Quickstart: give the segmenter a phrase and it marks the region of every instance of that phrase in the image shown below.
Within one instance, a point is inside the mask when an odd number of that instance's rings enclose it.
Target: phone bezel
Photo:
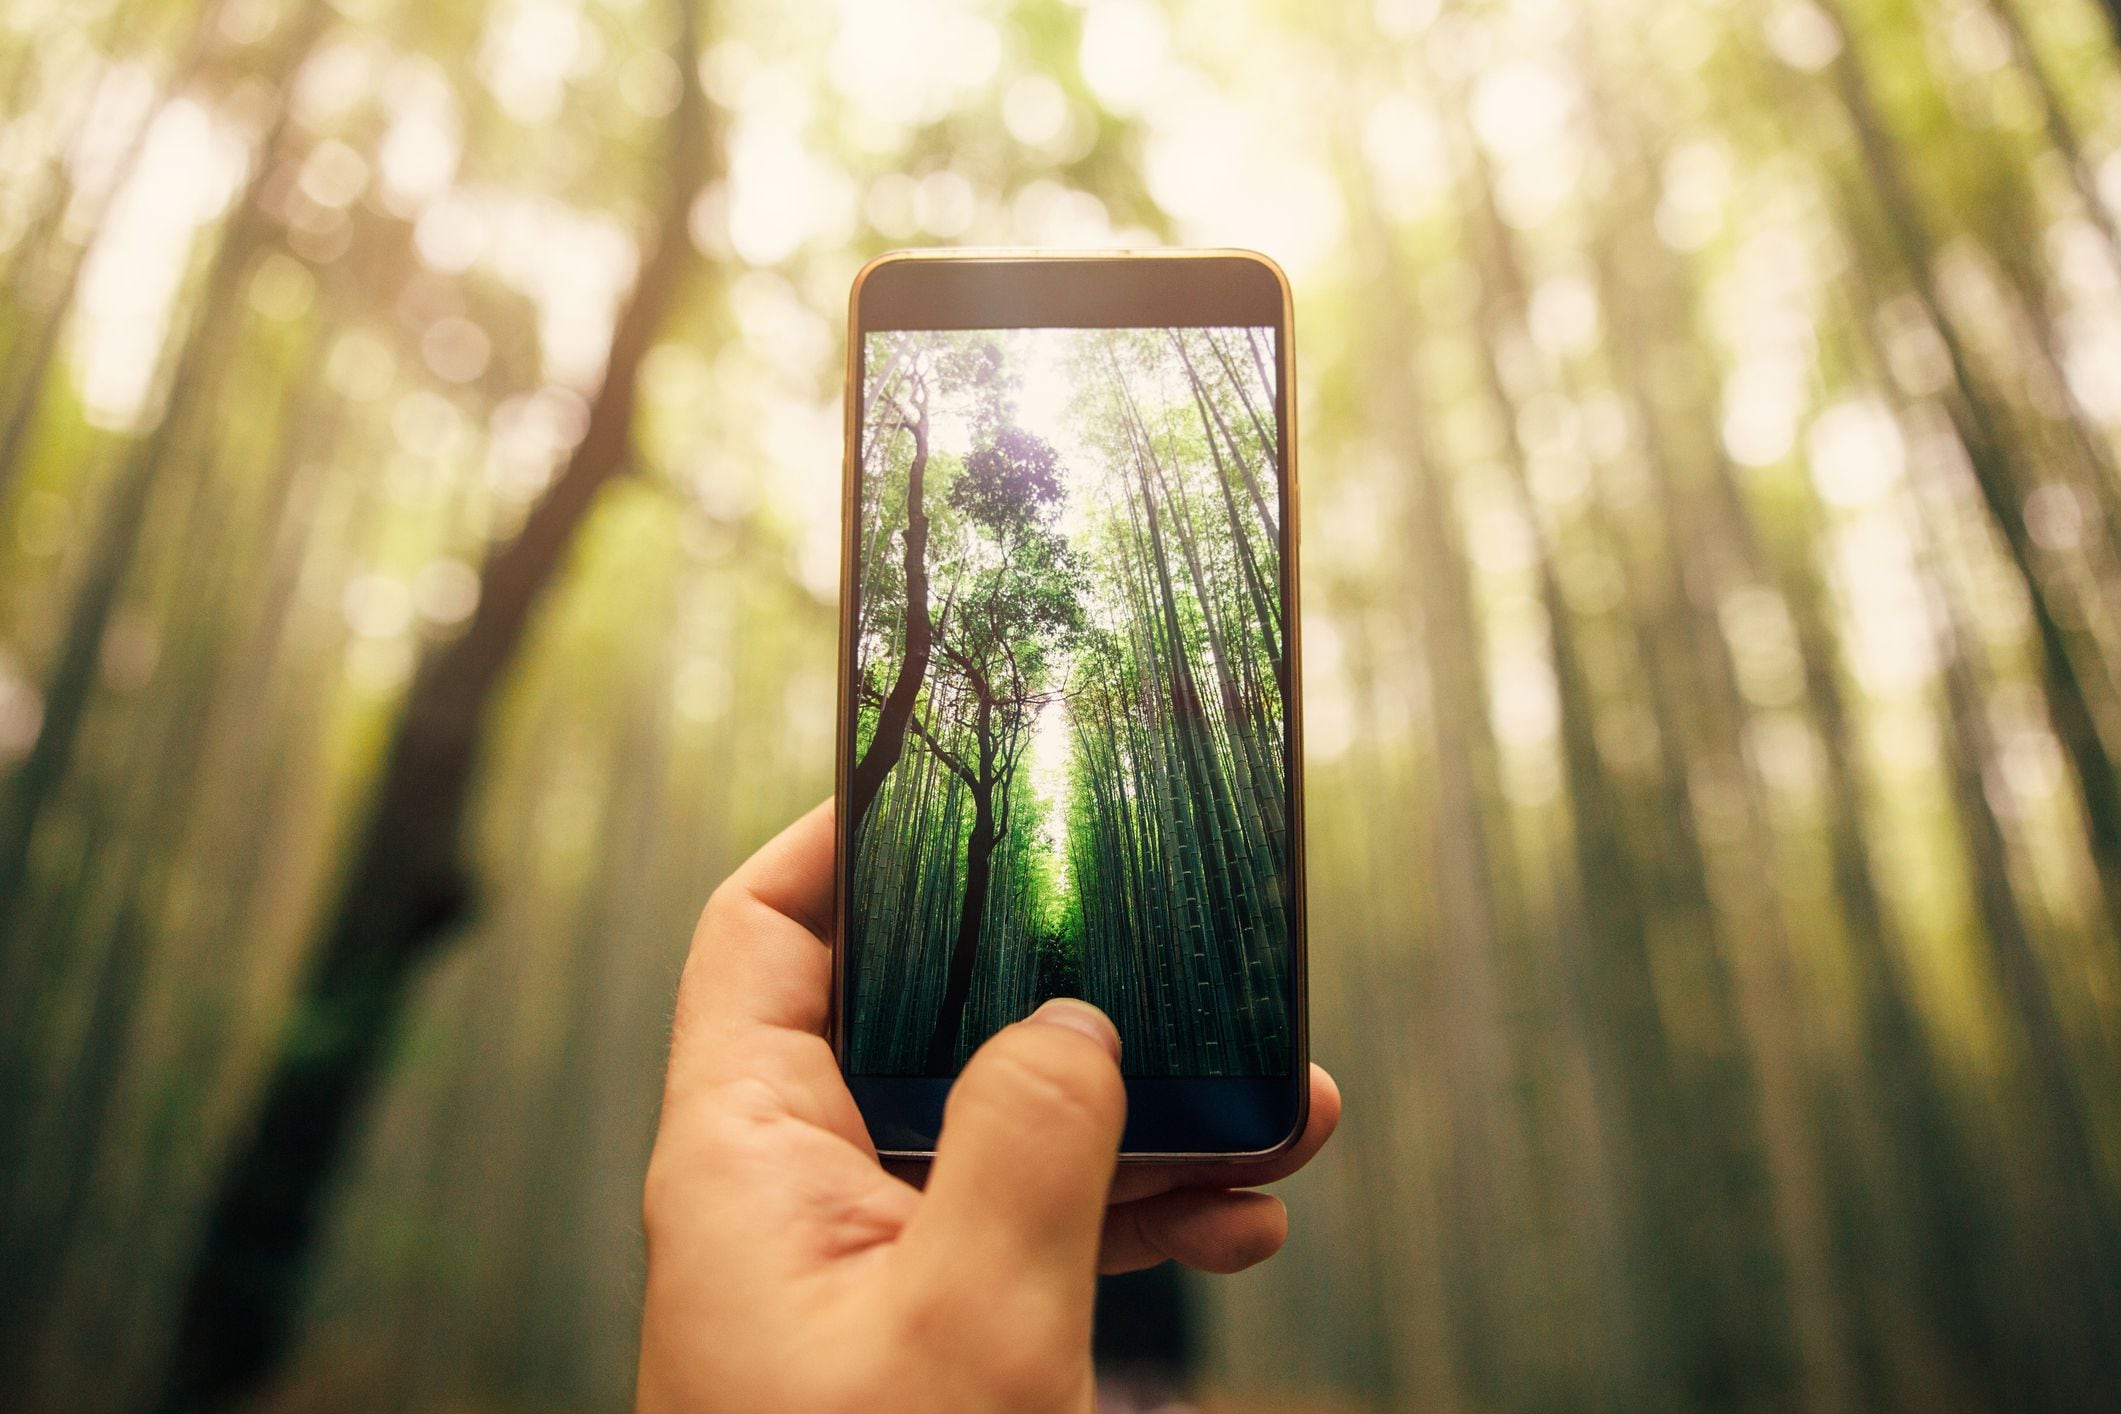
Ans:
[[[1234,249],[1135,251],[899,250],[874,258],[857,273],[850,292],[845,384],[835,801],[845,800],[852,766],[854,719],[850,706],[855,644],[864,335],[896,329],[1075,327],[1275,327],[1275,403],[1282,478],[1281,591],[1284,606],[1290,874],[1295,906],[1291,914],[1292,1068],[1286,1077],[1125,1077],[1129,1108],[1121,1161],[1208,1163],[1258,1160],[1291,1148],[1307,1124],[1309,1091],[1308,937],[1302,749],[1299,479],[1295,446],[1293,307],[1287,278],[1276,263],[1256,252]],[[881,1157],[916,1160],[931,1157],[952,1077],[857,1075],[843,1072]],[[828,1033],[835,1055],[844,1058],[845,936],[852,823],[840,818],[836,826],[831,1003]]]

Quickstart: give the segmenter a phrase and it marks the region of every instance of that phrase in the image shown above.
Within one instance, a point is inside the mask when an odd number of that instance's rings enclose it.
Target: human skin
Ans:
[[[1126,1104],[1113,1026],[1087,1002],[1056,1000],[982,1045],[952,1088],[933,1165],[894,1172],[881,1165],[823,1034],[829,1005],[833,824],[829,801],[781,833],[715,891],[702,914],[680,982],[662,1112],[643,1197],[649,1259],[636,1402],[642,1414],[700,1411],[1084,1411],[1092,1408],[1091,1322],[1095,1277],[1175,1260],[1210,1272],[1236,1272],[1271,1257],[1287,1236],[1281,1200],[1252,1188],[1292,1174],[1320,1150],[1339,1118],[1340,1096],[1326,1072],[1313,1065],[1308,1126],[1293,1148],[1256,1164],[1117,1168]]]

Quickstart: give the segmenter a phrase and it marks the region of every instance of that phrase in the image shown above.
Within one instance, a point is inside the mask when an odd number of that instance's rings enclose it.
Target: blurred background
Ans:
[[[1344,1133],[1289,1190],[1296,1236],[1263,1270],[1114,1299],[1106,1341],[1160,1358],[1211,1405],[1329,1410],[2121,1408],[2121,7],[2112,0],[841,0],[4,0],[0,35],[0,1405],[86,1411],[247,1400],[264,1409],[621,1409],[629,1401],[642,1259],[636,1216],[674,982],[698,905],[729,866],[830,787],[844,299],[865,257],[901,244],[1250,244],[1284,263],[1297,293],[1315,1046],[1350,1098]]]

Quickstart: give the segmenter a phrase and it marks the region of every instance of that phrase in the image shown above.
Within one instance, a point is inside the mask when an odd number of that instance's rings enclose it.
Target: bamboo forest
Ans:
[[[920,867],[865,867],[867,951],[921,981],[871,1034],[879,1071],[948,1071],[975,1037],[1050,992],[1087,993],[1114,1013],[1132,1067],[1244,1072],[1278,1066],[1285,747],[1276,663],[1300,628],[1310,1050],[1347,1097],[1334,1142],[1285,1185],[1292,1237],[1273,1261],[1229,1279],[1158,1269],[1100,1289],[1099,1350],[1163,1370],[1163,1406],[1228,1411],[2121,1409],[2121,0],[0,0],[0,1409],[623,1410],[632,1403],[642,1282],[641,1196],[681,967],[703,900],[735,864],[835,787],[846,299],[862,263],[895,246],[1256,247],[1289,272],[1300,506],[1271,498],[1268,346],[1244,328],[887,336],[866,354],[864,450],[880,481],[862,528],[861,829]],[[1301,625],[1279,616],[1275,528],[1301,514]],[[926,417],[924,587],[908,585],[905,507]]]
[[[952,1074],[980,1041],[1054,994],[1086,997],[1114,1018],[1130,1072],[1163,1075],[1288,1075],[1289,965],[1278,419],[1272,329],[1036,330],[871,334],[863,389],[854,764],[845,808],[856,823],[849,911],[850,1065],[867,1074]]]

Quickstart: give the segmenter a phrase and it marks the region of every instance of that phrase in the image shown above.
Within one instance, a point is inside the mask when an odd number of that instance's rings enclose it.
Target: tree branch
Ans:
[[[942,763],[974,790],[979,790],[978,778],[955,752],[944,746],[928,727],[917,711],[909,717],[909,726],[923,740]]]

